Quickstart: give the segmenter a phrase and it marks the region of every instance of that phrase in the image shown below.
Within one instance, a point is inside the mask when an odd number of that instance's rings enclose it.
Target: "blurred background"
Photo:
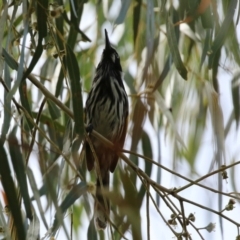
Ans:
[[[239,129],[240,111],[240,30],[239,26],[240,4],[237,0],[218,1],[200,0],[163,1],[149,0],[81,1],[77,0],[39,1],[23,1],[1,1],[0,38],[0,77],[0,126],[1,130],[0,149],[1,198],[0,205],[0,239],[106,239],[239,239],[240,216],[239,211],[240,133]],[[110,41],[119,54],[124,75],[124,84],[129,98],[130,110],[127,135],[124,147],[126,156],[137,168],[121,160],[111,178],[110,192],[106,195],[111,201],[111,221],[105,231],[96,232],[92,218],[93,216],[95,172],[87,172],[83,146],[84,136],[84,107],[96,68],[105,44],[104,29],[107,29]],[[171,188],[175,195],[170,193]]]

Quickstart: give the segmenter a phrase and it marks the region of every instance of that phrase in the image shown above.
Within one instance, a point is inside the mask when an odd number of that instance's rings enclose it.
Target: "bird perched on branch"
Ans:
[[[109,200],[102,194],[102,188],[109,190],[109,171],[114,172],[118,161],[117,151],[122,148],[124,143],[127,129],[128,105],[128,98],[123,84],[122,73],[122,69],[119,56],[116,50],[111,45],[109,40],[107,31],[105,29],[105,48],[102,54],[101,60],[97,67],[94,79],[86,103],[86,122],[88,126],[96,131],[113,143],[115,147],[114,150],[107,147],[99,140],[95,138],[90,134],[89,138],[92,143],[86,142],[85,146],[87,167],[90,172],[94,167],[97,175],[95,208],[94,213],[95,225],[97,229],[104,229],[106,228],[110,210]]]

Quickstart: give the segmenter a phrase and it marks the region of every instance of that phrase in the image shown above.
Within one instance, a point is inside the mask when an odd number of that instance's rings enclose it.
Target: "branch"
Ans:
[[[185,180],[191,183],[180,188],[175,190],[176,192],[180,192],[193,185],[197,185],[198,186],[206,189],[212,192],[216,193],[240,200],[240,197],[239,197],[232,195],[233,193],[228,193],[222,192],[204,185],[200,184],[199,182],[208,177],[222,171],[232,167],[236,165],[240,164],[240,161],[234,163],[219,169],[215,171],[205,175],[202,177],[194,181],[174,171],[155,161],[150,158],[145,156],[138,153],[123,149],[122,152],[128,153],[136,156],[146,160],[163,169],[168,172]],[[236,195],[240,195],[236,193],[235,193]]]

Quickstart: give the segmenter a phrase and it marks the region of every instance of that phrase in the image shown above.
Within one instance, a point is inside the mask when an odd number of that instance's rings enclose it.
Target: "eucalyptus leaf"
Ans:
[[[67,48],[67,59],[66,57],[68,71],[71,85],[72,97],[73,110],[74,116],[76,133],[78,134],[80,140],[83,139],[84,131],[83,112],[82,93],[80,81],[80,73],[77,61],[75,56],[72,50],[68,45]]]
[[[115,24],[117,25],[123,23],[124,19],[125,19],[126,15],[131,3],[131,0],[125,0],[123,1],[122,2],[122,3],[120,11],[118,16],[116,20],[115,19]]]
[[[0,162],[0,166],[1,181],[5,192],[7,197],[9,207],[11,212],[16,229],[17,233],[17,237],[20,239],[26,239],[26,231],[24,226],[23,221],[20,204],[19,203],[16,190],[13,179],[11,175],[11,172],[7,156],[6,151],[3,145],[3,142],[0,138],[0,157],[1,155]]]
[[[52,120],[56,120],[56,119],[60,118],[61,114],[59,108],[57,108],[55,104],[49,99],[47,99],[49,110]]]
[[[176,36],[174,27],[172,22],[171,21],[170,17],[168,17],[167,20],[167,34],[168,42],[171,54],[172,54],[173,61],[179,73],[182,77],[183,79],[187,80],[187,70],[182,61],[180,55],[178,47],[178,42]]]

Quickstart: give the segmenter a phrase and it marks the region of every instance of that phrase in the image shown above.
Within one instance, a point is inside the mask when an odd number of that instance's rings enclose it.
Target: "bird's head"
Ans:
[[[111,46],[108,36],[107,30],[105,28],[105,49],[103,51],[100,64],[102,65],[106,65],[113,69],[120,71],[122,71],[121,65],[120,62],[120,58],[116,50]]]

